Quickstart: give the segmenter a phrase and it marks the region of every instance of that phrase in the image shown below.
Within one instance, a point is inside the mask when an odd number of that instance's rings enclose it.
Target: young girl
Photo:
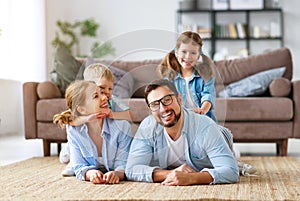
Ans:
[[[98,112],[102,109],[108,109],[108,99],[106,95],[100,91],[100,89],[94,82],[86,81],[75,81],[67,88],[65,98],[69,110],[63,112],[54,116],[53,122],[61,127],[66,126],[67,136],[70,152],[70,164],[74,169],[76,177],[81,180],[90,181],[95,184],[105,184],[103,183],[114,184],[125,178],[124,171],[132,138],[130,125],[127,121],[115,120],[108,118],[102,118],[94,120],[78,126],[73,126],[69,125],[70,122],[80,116],[86,116]]]
[[[198,33],[188,31],[183,33],[178,37],[175,50],[168,53],[159,66],[158,71],[161,76],[168,79],[174,83],[178,91],[182,96],[183,105],[188,108],[192,108],[196,113],[205,114],[217,122],[217,120],[213,112],[213,109],[215,104],[216,94],[214,84],[214,79],[213,75],[214,65],[213,61],[208,57],[202,53],[202,40]],[[202,59],[202,63],[197,63],[201,55]]]
[[[87,122],[102,118],[107,117],[115,119],[132,121],[133,117],[132,113],[129,107],[127,106],[120,100],[115,96],[112,93],[114,82],[114,77],[112,71],[107,67],[99,63],[89,65],[84,72],[84,80],[90,81],[94,81],[100,89],[101,93],[103,93],[107,96],[109,108],[101,108],[98,113],[93,113],[89,115],[81,116],[77,117],[70,122],[69,121],[70,125],[74,126],[78,126]],[[67,143],[62,149],[59,156],[61,164],[62,163],[68,164],[70,159],[70,153],[69,148]],[[74,172],[73,168],[70,163],[62,172],[62,176],[73,176]]]
[[[176,48],[167,54],[166,56],[160,64],[158,68],[158,72],[160,76],[170,80],[174,83],[178,91],[182,96],[182,103],[185,107],[193,109],[194,112],[201,114],[205,114],[217,122],[217,119],[213,112],[216,98],[214,83],[215,66],[212,60],[207,56],[203,54],[202,49],[203,42],[199,34],[191,31],[187,31],[182,33],[178,38],[176,44]],[[242,175],[255,173],[256,169],[250,165],[238,160],[239,170]],[[218,126],[227,141],[232,141],[232,134],[230,130],[222,126]],[[203,61],[199,63],[200,55]],[[233,152],[233,147],[230,147]]]

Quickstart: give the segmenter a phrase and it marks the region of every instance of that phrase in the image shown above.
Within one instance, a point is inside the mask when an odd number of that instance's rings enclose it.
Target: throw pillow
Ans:
[[[285,97],[289,95],[291,91],[291,81],[286,78],[280,77],[282,78],[277,78],[272,81],[269,86],[269,91],[271,96],[276,97]]]
[[[268,88],[269,84],[276,78],[280,77],[283,75],[285,71],[285,67],[279,67],[281,68],[277,68],[264,71],[255,74],[238,81],[230,84],[223,90],[219,92],[219,96],[222,97],[238,97],[251,96],[255,96],[263,94]]]
[[[51,81],[55,83],[59,88],[62,94],[64,95],[66,89],[71,82],[75,80],[77,76],[82,64],[71,55],[67,50],[67,49],[62,46],[58,46],[55,52],[54,59],[54,69],[51,73]]]
[[[46,81],[38,84],[37,89],[37,93],[39,98],[41,99],[45,99],[60,98],[62,97],[60,90],[57,85],[52,82],[48,81]]]
[[[114,83],[113,94],[118,97],[121,98],[129,98],[131,97],[133,92],[134,80],[131,74],[131,73],[125,71],[116,67],[112,66],[108,66],[108,67],[112,72],[114,76]],[[86,62],[85,63],[85,68],[90,65],[94,63],[97,63],[97,61],[95,61],[91,58],[87,58]],[[104,64],[102,64],[106,66],[108,65]]]

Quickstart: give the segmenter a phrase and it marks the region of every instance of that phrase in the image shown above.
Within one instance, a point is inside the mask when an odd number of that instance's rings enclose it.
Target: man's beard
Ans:
[[[173,127],[175,124],[176,126],[176,124],[179,120],[181,116],[181,109],[180,111],[176,116],[176,114],[174,110],[170,110],[175,114],[175,117],[173,121],[172,122],[164,123],[162,120],[158,123],[160,124],[167,128]]]

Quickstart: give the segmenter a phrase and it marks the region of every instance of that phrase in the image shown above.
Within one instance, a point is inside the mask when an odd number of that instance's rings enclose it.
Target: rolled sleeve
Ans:
[[[201,104],[205,101],[209,101],[212,105],[211,109],[214,109],[215,105],[216,95],[214,83],[214,78],[212,78],[205,83],[204,84],[203,91],[201,93]]]

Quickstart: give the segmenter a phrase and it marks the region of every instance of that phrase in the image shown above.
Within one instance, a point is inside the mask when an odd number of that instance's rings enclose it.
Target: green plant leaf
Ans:
[[[106,42],[101,44],[97,42],[95,43],[94,43],[91,49],[91,54],[93,58],[100,58],[107,55],[114,55],[115,53],[115,47],[114,49],[111,42]]]
[[[87,19],[83,21],[82,20],[81,27],[81,35],[84,36],[96,37],[98,28],[99,28],[99,24],[95,22],[96,21],[92,18],[88,19]]]
[[[55,38],[51,41],[51,45],[55,47],[59,45],[65,47],[72,55],[74,50],[78,51],[74,54],[78,56],[82,56],[80,52],[80,37],[88,37],[95,38],[97,35],[97,30],[98,30],[100,26],[93,18],[89,18],[81,21],[76,21],[72,23],[71,22],[58,20],[56,24],[59,30],[56,34]],[[104,43],[102,44],[98,43],[94,43],[90,51],[92,56],[98,58],[102,57],[109,54],[113,55],[115,51],[111,43]]]

